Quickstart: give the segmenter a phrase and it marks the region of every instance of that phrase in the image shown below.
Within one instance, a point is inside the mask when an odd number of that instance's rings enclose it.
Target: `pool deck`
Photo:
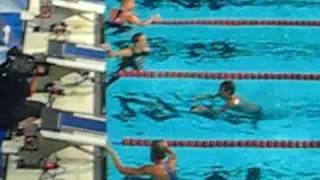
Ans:
[[[69,147],[59,152],[58,151],[56,155],[62,160],[59,163],[60,166],[65,169],[65,173],[61,174],[56,177],[57,179],[80,180],[88,180],[93,179],[93,156],[87,153],[81,151],[73,147]],[[87,114],[93,114],[93,91],[94,87],[92,82],[87,81],[78,86],[66,89],[66,93],[70,95],[62,96],[58,96],[54,102],[53,107],[69,111],[77,112]],[[7,180],[26,179],[38,179],[41,174],[42,173],[40,169],[16,169],[17,161],[18,157],[14,155],[10,155],[9,161],[8,163]],[[77,78],[79,78],[79,75],[75,73],[70,73],[61,79],[59,83],[66,83],[72,81]],[[29,99],[39,101],[46,102],[48,95],[47,93],[36,93]],[[92,146],[85,146],[84,148],[88,149],[90,151],[94,150]],[[15,140],[19,142],[19,137]],[[56,170],[60,171],[61,169]]]
[[[86,1],[73,2],[61,0],[53,0],[52,5],[62,13],[68,11],[76,12],[70,16],[68,15],[59,19],[49,19],[47,25],[44,18],[40,20],[34,19],[39,13],[40,0],[30,0],[30,10],[21,11],[21,7],[15,4],[13,0],[2,0],[0,3],[0,13],[9,8],[11,12],[21,12],[22,18],[27,20],[26,25],[25,37],[23,46],[23,50],[25,54],[48,53],[48,41],[52,38],[52,34],[46,31],[36,32],[32,29],[43,22],[47,28],[52,22],[64,21],[67,24],[69,33],[65,41],[81,44],[85,44],[91,46],[97,46],[97,36],[104,36],[97,33],[96,20],[97,16],[103,15],[105,7],[104,2]],[[52,57],[47,59],[52,66],[49,76],[44,78],[40,77],[38,78],[40,86],[47,82],[55,81],[63,87],[63,84],[71,83],[82,77],[78,72],[87,71],[91,72],[89,76],[94,78],[98,73],[104,73],[105,69],[105,62],[98,62],[83,58],[68,59],[54,58]],[[100,180],[95,174],[96,170],[94,157],[93,155],[73,147],[69,147],[56,153],[61,160],[58,166],[63,167],[57,170],[58,174],[63,168],[65,172],[57,175],[56,179],[81,180]],[[66,95],[62,96],[57,96],[53,104],[53,108],[59,109],[87,115],[95,115],[95,102],[97,98],[104,98],[96,94],[95,84],[89,79],[76,86],[64,87]],[[10,154],[7,166],[7,180],[26,179],[38,179],[42,172],[40,169],[16,169],[18,156]],[[48,93],[36,93],[29,99],[43,102],[47,102],[48,98]],[[0,59],[5,55],[6,47],[0,47]],[[87,151],[94,152],[94,146],[83,146]],[[21,138],[15,138],[14,141],[18,144],[22,143]]]

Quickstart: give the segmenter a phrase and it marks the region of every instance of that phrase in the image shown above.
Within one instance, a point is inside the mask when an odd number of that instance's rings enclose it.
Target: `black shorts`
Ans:
[[[13,121],[18,123],[19,122],[29,117],[31,117],[40,118],[41,114],[41,111],[44,106],[45,108],[45,104],[40,102],[32,101],[25,101],[25,103],[23,103],[17,106],[15,110],[15,112],[12,116]]]
[[[116,35],[128,32],[132,30],[133,28],[133,27],[125,25],[121,25],[110,22],[106,21],[108,22],[105,22],[105,26],[107,31],[107,34],[112,35]],[[112,32],[109,31],[112,30]]]
[[[5,107],[7,111],[2,111],[1,113],[0,128],[8,129],[12,129],[13,130],[17,129],[19,122],[20,122],[30,117],[40,118],[42,108],[45,107],[45,104],[40,102],[30,101],[26,101],[24,102],[19,104],[14,107],[9,108]]]
[[[118,72],[122,70],[126,70],[130,68],[134,70],[140,70],[144,67],[142,67],[142,63],[139,63],[134,60],[122,60],[120,64],[119,63],[119,67]]]

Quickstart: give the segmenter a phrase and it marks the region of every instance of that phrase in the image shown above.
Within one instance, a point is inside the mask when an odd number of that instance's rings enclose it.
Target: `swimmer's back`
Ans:
[[[232,110],[244,113],[255,114],[260,114],[262,112],[262,108],[261,107],[257,105],[246,101],[239,97],[235,96],[232,100],[234,102],[229,103],[229,107],[230,106]]]
[[[155,165],[154,168],[154,173],[152,177],[153,180],[177,180],[176,172],[172,166],[172,165],[169,164],[169,162],[165,162],[164,164]]]

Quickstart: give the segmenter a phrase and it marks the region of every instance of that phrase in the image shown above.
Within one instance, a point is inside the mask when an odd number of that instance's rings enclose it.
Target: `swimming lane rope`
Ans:
[[[249,20],[245,19],[239,19],[241,20],[233,19],[199,19],[195,20],[189,19],[176,19],[172,20],[162,20],[158,22],[154,22],[153,24],[169,25],[204,25],[225,26],[320,26],[320,20],[288,20],[280,19],[282,20],[270,19],[271,20],[265,19],[262,20],[254,19]]]
[[[306,80],[312,81],[310,80],[316,81],[320,80],[320,74],[308,73],[254,73],[222,72],[179,72],[169,71],[165,72],[161,71],[162,72],[150,71],[139,71],[133,70],[131,71],[121,71],[119,72],[119,76],[124,77],[130,77],[153,78],[186,78],[209,79],[230,79],[239,80],[243,79],[248,80],[301,80],[308,81]]]
[[[203,148],[320,148],[320,141],[316,140],[261,140],[167,140],[169,145],[175,147],[182,147]],[[144,139],[125,138],[121,142],[116,144],[120,144],[124,146],[150,146],[152,141],[151,139]]]

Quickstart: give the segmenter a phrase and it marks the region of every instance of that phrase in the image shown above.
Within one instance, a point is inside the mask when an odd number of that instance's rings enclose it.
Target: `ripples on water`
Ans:
[[[204,155],[190,148],[187,156],[191,158],[180,157],[178,174],[181,180],[226,180],[244,180],[250,167],[257,167],[261,169],[261,180],[278,179],[320,179],[318,171],[318,164],[315,160],[319,159],[320,154],[316,151],[302,150],[297,150],[294,154],[288,149],[276,151],[268,150],[264,151],[258,150],[247,151],[229,152],[229,149],[223,150],[227,155],[223,156],[218,160],[213,158],[220,156],[216,149],[208,150],[213,152],[209,155],[203,152]],[[199,63],[213,63],[219,61],[231,61],[238,57],[246,57],[254,59],[256,61],[265,61],[265,58],[254,58],[264,56],[276,57],[283,61],[293,61],[298,59],[302,59],[307,62],[314,61],[320,54],[320,44],[307,42],[295,43],[287,43],[272,41],[261,41],[247,42],[228,40],[211,41],[195,40],[183,42],[154,35],[149,37],[150,45],[154,52],[148,58],[156,61],[163,62],[170,61],[170,58],[176,58],[180,59],[186,63],[192,65]],[[317,100],[313,101],[309,99],[291,100],[293,99],[279,99],[273,104],[267,103],[267,111],[268,115],[261,125],[260,130],[254,129],[250,126],[245,130],[242,125],[228,124],[226,131],[230,127],[231,130],[239,135],[246,133],[253,137],[265,137],[271,134],[276,135],[271,138],[280,138],[282,137],[293,138],[289,135],[308,137],[315,137],[308,132],[313,132],[317,133],[316,128],[319,124],[320,110],[320,106]],[[180,114],[180,109],[189,110],[188,103],[182,103],[189,95],[171,97],[171,98],[136,92],[130,93],[122,92],[124,97],[129,96],[137,98],[136,105],[129,105],[123,102],[119,111],[113,114],[113,118],[117,121],[127,125],[128,129],[133,128],[136,122],[132,121],[138,116],[147,118],[153,121],[158,121],[154,116],[150,116],[150,112],[155,113],[172,113],[176,116],[167,116],[164,120],[176,120],[177,116],[186,119],[185,114]],[[320,5],[319,0],[225,0],[136,0],[140,8],[155,9],[171,6],[192,9],[208,8],[212,10],[219,10],[225,7],[268,6],[280,7],[289,6],[299,9],[300,8],[316,7]],[[204,121],[191,121],[192,127],[204,130],[209,133],[215,122],[210,125]],[[130,44],[127,40],[128,36],[123,36],[122,40],[115,40],[112,44],[116,47],[124,47]],[[133,164],[138,161],[140,164],[143,159],[136,159],[138,155],[132,153],[136,156],[128,155],[122,158],[127,159]],[[149,100],[152,102],[166,102],[158,106],[159,109],[153,107]],[[136,135],[143,135],[143,131],[139,130]],[[251,160],[247,160],[251,158],[256,159],[260,159],[256,161]],[[140,103],[147,98],[148,102]],[[177,105],[180,101],[179,110],[177,110]],[[115,101],[120,101],[118,96]],[[212,157],[209,163],[208,157]],[[163,112],[161,108],[167,109]],[[146,123],[150,124],[150,121],[145,121]],[[195,156],[190,157],[194,152]],[[216,162],[219,165],[213,166]],[[200,162],[197,160],[203,158]],[[167,92],[171,96],[175,96]]]
[[[139,114],[144,116],[152,120],[158,121],[162,121],[179,118],[182,118],[187,115],[191,115],[190,108],[198,104],[203,104],[211,106],[221,106],[222,104],[217,100],[218,104],[212,104],[213,102],[209,100],[207,101],[192,101],[191,98],[196,95],[184,95],[182,96],[176,93],[172,92],[166,92],[166,95],[157,95],[145,93],[133,92],[120,92],[113,96],[115,101],[120,104],[120,109],[117,113],[113,114],[114,118],[121,120],[125,122],[130,121],[130,119],[135,119]],[[310,119],[320,117],[320,107],[319,103],[315,102],[302,100],[300,101],[295,100],[295,101],[285,98],[283,99],[278,99],[276,104],[270,104],[264,103],[263,108],[265,112],[265,116],[264,119],[269,120],[273,120],[305,118]],[[260,104],[263,102],[255,102]]]
[[[197,41],[181,42],[167,39],[160,37],[150,37],[149,40],[153,53],[147,58],[156,61],[163,62],[169,60],[171,58],[182,59],[186,64],[208,63],[212,63],[218,60],[232,60],[232,58],[243,57],[272,57],[276,57],[281,59],[284,61],[293,61],[297,59],[303,59],[307,61],[312,61],[313,58],[319,57],[320,53],[320,44],[296,43],[295,44],[289,43],[281,43],[269,41],[259,42],[244,42],[246,43],[227,41],[208,41],[210,42]],[[129,45],[129,41],[120,40],[113,43],[115,47],[123,48]],[[256,61],[265,61],[265,58],[255,58]]]

